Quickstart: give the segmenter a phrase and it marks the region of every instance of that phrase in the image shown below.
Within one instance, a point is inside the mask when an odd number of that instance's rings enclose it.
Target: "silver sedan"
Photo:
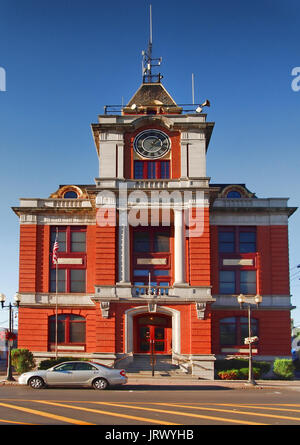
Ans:
[[[117,385],[126,384],[128,379],[124,370],[111,368],[105,365],[92,362],[82,361],[68,361],[54,366],[46,370],[39,370],[23,373],[18,380],[19,384],[24,385],[28,385],[35,389],[39,389],[48,386],[89,386],[95,389],[103,390],[113,385]]]

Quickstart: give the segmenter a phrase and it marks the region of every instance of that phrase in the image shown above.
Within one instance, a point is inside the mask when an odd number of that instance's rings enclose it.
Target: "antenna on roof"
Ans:
[[[195,104],[195,100],[194,87],[194,73],[192,73],[192,102],[193,106]]]
[[[160,66],[161,62],[162,62],[162,58],[153,58],[152,55],[152,39],[153,35],[152,30],[152,5],[150,5],[150,28],[148,48],[146,51],[142,51],[143,60],[142,63],[142,69],[143,83],[151,83],[160,82],[160,81],[162,77],[160,73],[158,74],[153,74],[152,72],[152,68],[155,67]]]
[[[149,45],[153,46],[152,45],[152,6],[150,3],[150,30]]]

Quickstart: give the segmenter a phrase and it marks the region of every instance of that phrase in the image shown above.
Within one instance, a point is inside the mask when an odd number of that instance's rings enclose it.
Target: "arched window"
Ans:
[[[62,345],[75,344],[80,345],[85,344],[86,332],[86,322],[85,318],[79,315],[71,314],[59,314],[57,318],[58,318],[57,329],[57,342]],[[55,343],[56,333],[56,315],[49,316],[49,338],[51,344]]]
[[[64,195],[64,198],[69,199],[74,199],[78,198],[78,194],[74,191],[72,190],[67,191]]]
[[[248,317],[227,317],[220,320],[220,342],[221,346],[239,346],[244,345],[244,340],[248,335]],[[251,317],[251,336],[258,336],[258,320]]]
[[[228,192],[226,197],[229,198],[241,198],[242,196],[240,192],[236,190],[232,190]]]

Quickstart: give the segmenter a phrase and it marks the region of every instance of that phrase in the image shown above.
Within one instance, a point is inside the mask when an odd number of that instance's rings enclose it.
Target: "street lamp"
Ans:
[[[248,338],[245,339],[245,344],[249,344],[249,361],[248,384],[251,385],[256,385],[256,383],[253,376],[252,359],[252,343],[258,341],[258,337],[254,337],[252,336],[251,327],[251,305],[254,304],[258,307],[259,303],[263,302],[262,301],[262,295],[248,296],[241,294],[237,296],[237,300],[240,305],[241,309],[244,303],[248,305]]]
[[[9,304],[5,306],[4,304],[6,299],[5,295],[1,293],[0,297],[1,308],[9,307],[9,329],[7,333],[6,339],[8,340],[8,352],[7,373],[6,380],[10,381],[14,381],[15,380],[13,376],[12,377],[11,355],[11,349],[13,342],[14,338],[13,327],[13,308],[11,302],[9,302]],[[19,307],[20,301],[20,297],[18,293],[16,293],[14,297],[15,302],[14,305],[15,306]]]

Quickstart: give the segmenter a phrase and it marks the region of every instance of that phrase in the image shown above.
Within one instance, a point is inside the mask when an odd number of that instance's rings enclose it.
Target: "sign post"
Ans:
[[[261,295],[249,296],[241,294],[237,296],[237,299],[239,303],[241,308],[242,308],[242,304],[244,303],[248,305],[248,338],[245,338],[244,343],[249,345],[249,363],[248,384],[251,385],[256,385],[256,383],[253,376],[252,357],[252,344],[256,341],[258,341],[258,337],[254,336],[252,336],[251,327],[251,304],[255,304],[258,308],[258,304],[261,303],[262,299]]]

